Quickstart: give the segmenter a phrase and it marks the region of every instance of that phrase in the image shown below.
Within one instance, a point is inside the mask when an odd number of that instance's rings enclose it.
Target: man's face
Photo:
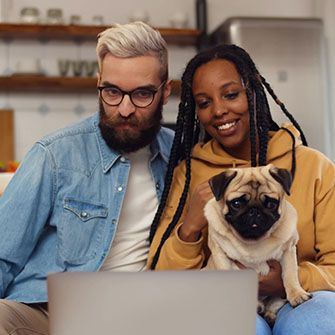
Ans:
[[[168,83],[160,88],[155,95],[151,104],[146,107],[136,107],[132,102],[129,95],[124,95],[122,102],[116,106],[110,106],[100,98],[99,102],[100,108],[100,121],[99,125],[104,139],[109,146],[114,149],[121,152],[133,152],[151,143],[159,130],[162,116],[162,107],[167,101],[170,91],[170,84]],[[98,86],[112,86],[124,91],[132,91],[138,88],[147,88],[156,89],[161,85],[160,72],[160,64],[158,59],[153,56],[144,56],[129,58],[120,58],[107,54],[102,63],[101,72],[98,79]]]

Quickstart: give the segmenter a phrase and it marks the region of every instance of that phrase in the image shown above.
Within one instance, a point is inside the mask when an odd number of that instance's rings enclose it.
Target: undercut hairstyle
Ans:
[[[121,25],[116,23],[109,28],[100,33],[98,36],[96,51],[100,73],[102,68],[102,61],[107,54],[111,54],[116,57],[124,58],[128,58],[151,55],[152,56],[157,57],[161,65],[160,70],[160,76],[162,81],[166,81],[168,78],[168,56],[167,43],[163,38],[159,31],[140,21],[137,21]]]
[[[213,60],[222,59],[232,62],[236,68],[246,89],[246,93],[250,118],[250,141],[251,145],[250,160],[252,166],[263,165],[267,165],[267,151],[269,136],[269,131],[278,131],[280,128],[272,118],[266,94],[267,91],[286,116],[299,131],[303,144],[307,145],[304,133],[295,119],[288,111],[285,106],[278,98],[269,84],[263,76],[261,76],[249,54],[243,49],[235,45],[228,45],[222,44],[199,53],[189,61],[182,76],[181,91],[181,99],[177,119],[174,139],[165,179],[165,184],[160,203],[152,224],[149,239],[151,243],[158,226],[168,198],[174,170],[179,162],[184,158],[186,167],[185,184],[176,211],[169,225],[162,238],[151,265],[151,269],[155,269],[162,246],[169,236],[178,222],[183,211],[189,188],[191,177],[191,153],[194,145],[199,142],[206,141],[210,139],[209,135],[201,136],[201,125],[197,122],[195,110],[196,106],[192,91],[192,85],[194,74],[199,67]],[[286,128],[281,128],[289,133],[292,139],[292,162],[291,173],[293,179],[295,170],[295,139],[293,134]]]

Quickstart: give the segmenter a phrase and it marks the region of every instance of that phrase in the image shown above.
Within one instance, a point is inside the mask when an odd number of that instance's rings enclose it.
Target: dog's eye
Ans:
[[[240,200],[236,199],[232,201],[231,202],[231,206],[236,209],[239,209],[240,208],[242,204]]]
[[[241,196],[243,197],[236,198],[231,200],[230,202],[230,206],[234,209],[238,210],[239,209],[246,204],[247,200],[246,201],[245,196]]]
[[[277,199],[271,198],[267,196],[266,195],[263,203],[264,207],[270,210],[276,210],[278,208],[279,202]]]

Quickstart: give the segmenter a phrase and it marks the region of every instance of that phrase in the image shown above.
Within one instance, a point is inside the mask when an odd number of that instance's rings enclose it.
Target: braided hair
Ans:
[[[174,169],[179,162],[184,158],[186,167],[186,175],[184,187],[175,213],[169,225],[163,235],[157,250],[153,258],[151,265],[151,269],[155,269],[163,245],[168,238],[178,222],[183,211],[189,188],[191,177],[191,154],[193,146],[200,141],[200,126],[196,119],[195,110],[195,103],[192,92],[192,85],[194,74],[199,67],[213,60],[222,59],[232,62],[235,66],[246,88],[250,124],[251,162],[251,166],[266,165],[266,159],[268,143],[268,131],[279,131],[279,127],[272,118],[266,94],[265,89],[279,106],[283,112],[300,132],[303,144],[308,145],[302,130],[297,122],[287,110],[284,104],[278,99],[270,85],[260,74],[248,53],[243,49],[235,45],[219,45],[201,52],[191,59],[187,65],[182,77],[181,90],[181,95],[176,125],[175,134],[165,180],[165,186],[162,195],[161,200],[152,224],[149,239],[151,243],[157,229],[169,195]],[[292,148],[293,152],[292,172],[294,173],[295,167],[295,151],[293,142]],[[258,149],[256,139],[258,137]],[[259,154],[257,163],[257,151]]]

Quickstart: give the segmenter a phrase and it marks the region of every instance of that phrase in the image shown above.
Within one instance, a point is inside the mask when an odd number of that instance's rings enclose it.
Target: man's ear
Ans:
[[[100,72],[97,72],[96,77],[97,75],[97,88],[100,84],[101,78]]]
[[[167,80],[167,81],[164,86],[163,91],[163,104],[165,105],[168,101],[168,99],[171,94],[172,86],[172,82],[171,80]]]
[[[229,171],[229,170],[221,173],[212,177],[209,181],[209,184],[214,195],[217,202],[223,198],[224,193],[232,179],[237,175],[237,171]]]

